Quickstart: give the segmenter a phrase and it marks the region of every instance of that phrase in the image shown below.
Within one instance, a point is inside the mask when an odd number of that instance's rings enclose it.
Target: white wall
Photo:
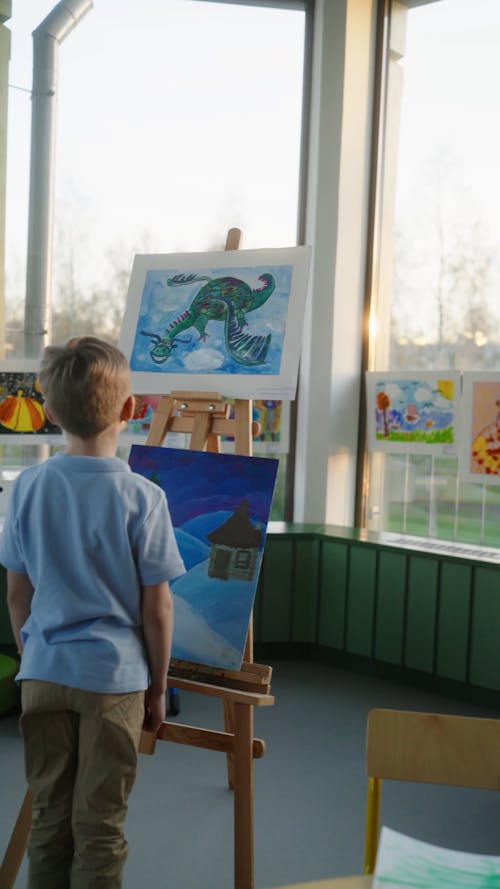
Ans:
[[[306,243],[313,245],[311,287],[306,314],[299,387],[294,521],[348,525],[353,524],[363,310],[371,125],[371,114],[376,0],[316,0],[308,196],[306,219]]]

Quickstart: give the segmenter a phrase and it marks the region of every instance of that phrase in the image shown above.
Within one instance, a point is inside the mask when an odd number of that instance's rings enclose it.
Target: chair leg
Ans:
[[[377,850],[379,826],[380,794],[380,778],[368,777],[365,837],[364,873],[369,874],[374,873]]]

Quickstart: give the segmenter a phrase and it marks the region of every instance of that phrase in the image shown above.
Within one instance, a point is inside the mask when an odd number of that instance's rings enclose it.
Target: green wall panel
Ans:
[[[463,684],[500,690],[500,566],[431,552],[420,553],[405,547],[389,547],[373,533],[362,540],[356,530],[329,526],[316,528],[288,525],[268,536],[255,608],[256,642],[309,642],[429,674]]]
[[[404,665],[410,668],[427,672],[433,672],[435,643],[437,596],[438,582],[438,561],[434,559],[422,558],[411,555],[409,563],[409,572],[406,623],[406,631]]]
[[[318,618],[318,626],[317,643],[343,650],[344,644],[344,634],[348,545],[328,540],[323,540],[320,546],[320,575]]]
[[[478,567],[475,568],[471,647],[470,682],[477,685],[489,688],[500,689],[500,592],[499,573],[493,569]]]
[[[440,676],[465,682],[467,678],[467,667],[469,628],[469,621],[471,594],[471,567],[458,563],[443,561],[441,567],[438,624],[436,672]]]
[[[292,589],[293,543],[292,539],[280,540],[268,538],[262,568],[259,596],[259,610],[256,637],[260,642],[279,642],[290,641],[290,618],[292,606]]]
[[[373,549],[353,544],[350,548],[349,555],[347,589],[346,650],[350,653],[362,655],[369,657],[372,655],[373,625],[375,601],[376,569],[377,552]]]
[[[294,567],[293,586],[291,640],[297,642],[315,642],[316,628],[318,597],[318,578],[319,564],[318,560],[319,546],[319,541],[306,539],[294,541]]]
[[[402,661],[404,628],[406,575],[407,565],[407,557],[402,553],[382,551],[379,557],[377,591],[377,602],[375,622],[375,648],[374,655],[377,659],[400,665]]]

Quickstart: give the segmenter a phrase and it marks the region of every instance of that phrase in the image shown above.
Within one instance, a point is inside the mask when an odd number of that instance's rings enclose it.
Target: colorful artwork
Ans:
[[[254,408],[256,412],[256,418],[261,427],[261,432],[257,437],[257,441],[269,443],[281,442],[281,422],[282,406],[280,401],[274,400],[258,400],[254,402]]]
[[[463,447],[461,452],[460,475],[469,481],[491,484],[500,484],[500,374],[483,372],[478,374],[470,372],[463,375],[463,400],[464,426]]]
[[[369,450],[403,451],[407,453],[431,453],[454,454],[458,438],[458,407],[460,400],[460,374],[456,372],[417,372],[413,373],[366,373]]]
[[[23,366],[19,367],[12,362],[3,362],[0,366],[0,437],[7,436],[33,436],[61,435],[61,429],[50,421],[46,415],[43,404],[43,399],[38,380],[38,362],[34,363],[33,369],[27,369]]]
[[[254,442],[279,443],[281,439],[281,427],[282,403],[277,400],[253,400],[252,405],[252,418],[253,422],[258,422],[260,426],[260,433],[254,438]],[[231,399],[230,418],[234,418],[234,410]],[[222,440],[234,441],[234,436],[224,436]]]
[[[303,311],[306,296],[309,248],[301,247],[287,250],[233,251],[211,254],[182,254],[166,256],[135,256],[120,343],[122,350],[129,356],[135,391],[161,393],[176,390],[219,391],[224,396],[247,397],[269,397],[286,392],[288,398],[294,398],[301,341]]]
[[[160,395],[143,394],[135,395],[135,406],[134,415],[127,425],[127,432],[133,434],[142,434],[146,435],[150,429],[151,421],[158,407]]]
[[[132,469],[157,483],[166,493],[177,540],[187,573],[171,583],[175,606],[175,620],[172,656],[177,659],[231,669],[240,668],[257,584],[278,464],[278,460],[137,445],[132,445],[129,462]]]
[[[373,882],[373,889],[401,889],[402,885],[408,889],[445,889],[449,887],[473,889],[486,889],[500,885],[500,857],[486,854],[465,852],[441,847],[404,835],[383,825],[381,833]]]

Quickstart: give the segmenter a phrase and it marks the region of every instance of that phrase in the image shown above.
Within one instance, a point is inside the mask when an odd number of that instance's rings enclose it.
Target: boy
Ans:
[[[128,362],[118,349],[93,337],[81,337],[45,350],[39,377],[48,416],[66,431],[67,450],[21,473],[13,488],[0,549],[0,561],[7,569],[7,594],[11,624],[22,657],[19,673],[26,772],[33,799],[33,822],[29,842],[29,889],[118,889],[128,848],[123,833],[128,797],[135,778],[141,724],[154,733],[165,717],[165,694],[173,625],[173,605],[168,581],[184,572],[164,495],[160,488],[135,473],[116,454],[119,433],[134,413]]]

